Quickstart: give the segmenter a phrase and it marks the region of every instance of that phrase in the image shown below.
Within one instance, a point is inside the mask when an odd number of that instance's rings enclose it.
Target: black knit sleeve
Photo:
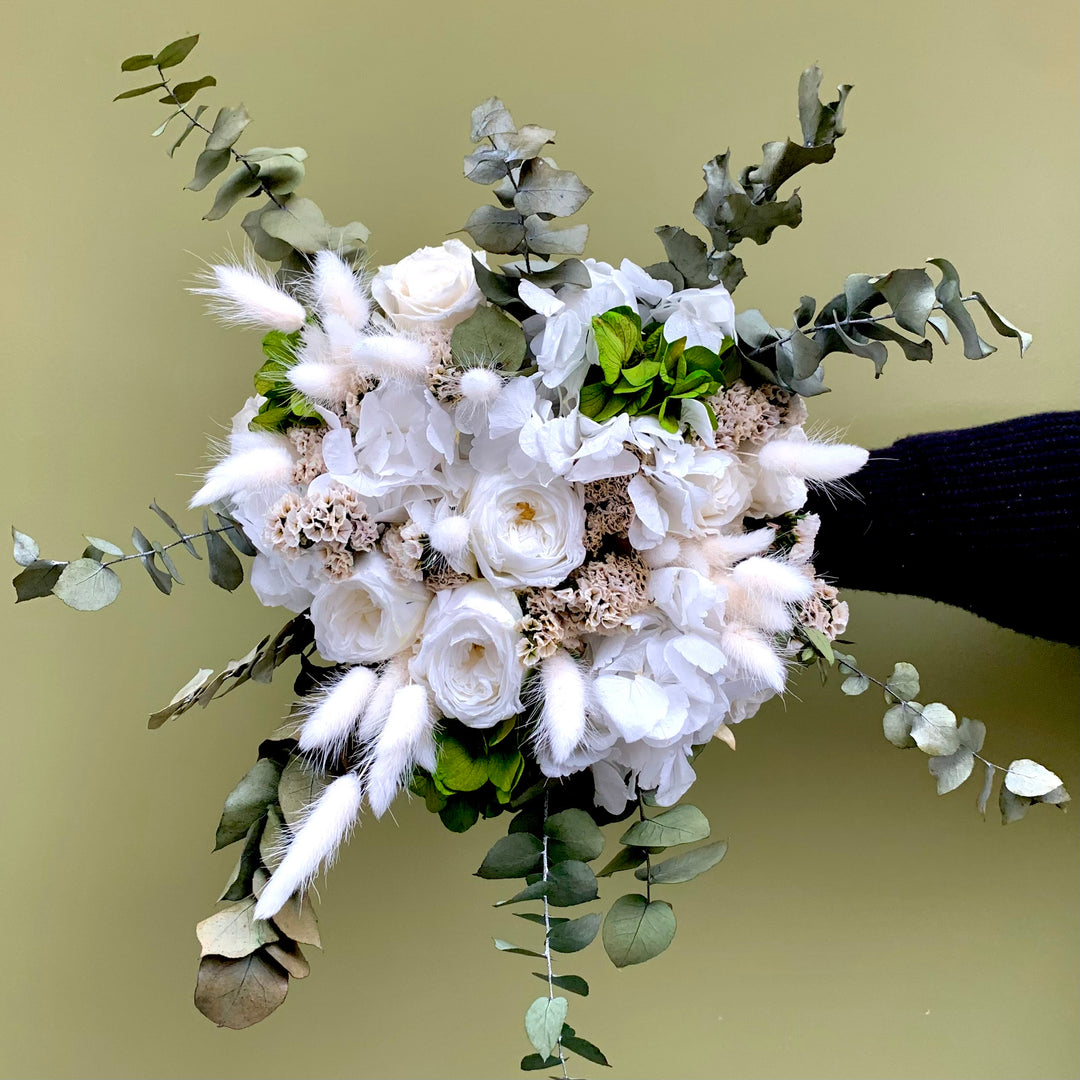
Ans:
[[[815,492],[809,505],[822,519],[815,562],[819,572],[847,588],[921,596],[955,605],[1022,633],[1080,645],[1077,579],[1080,571],[1080,412],[1062,412],[1036,415],[975,428],[915,435],[872,453],[866,466],[849,480],[851,492]]]

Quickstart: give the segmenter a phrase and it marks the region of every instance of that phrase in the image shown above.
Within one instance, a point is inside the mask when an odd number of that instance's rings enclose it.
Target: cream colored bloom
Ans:
[[[449,329],[468,318],[483,299],[475,278],[472,262],[473,253],[461,240],[451,239],[436,247],[424,247],[395,264],[380,267],[372,283],[372,295],[399,330],[420,332],[435,329]]]

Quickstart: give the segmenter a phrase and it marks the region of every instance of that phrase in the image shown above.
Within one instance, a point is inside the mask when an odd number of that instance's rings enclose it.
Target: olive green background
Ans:
[[[259,360],[257,336],[217,327],[183,289],[203,260],[242,244],[238,212],[219,225],[199,222],[209,198],[182,191],[198,147],[194,139],[171,162],[149,132],[165,115],[153,97],[109,104],[140,76],[119,76],[119,58],[201,30],[187,78],[213,72],[221,85],[199,98],[216,106],[244,101],[255,120],[244,143],[308,148],[308,192],[335,222],[360,217],[373,231],[373,259],[386,263],[447,236],[488,193],[460,179],[470,107],[495,92],[519,119],[558,128],[557,158],[597,191],[580,216],[593,226],[589,254],[646,263],[661,257],[653,226],[690,223],[703,160],[730,145],[740,167],[768,140],[794,133],[798,72],[818,60],[828,86],[852,81],[848,131],[832,164],[800,175],[806,222],[743,254],[750,274],[736,298],[782,324],[805,291],[826,300],[852,271],[880,272],[942,254],[1037,340],[1022,362],[1010,342],[981,364],[945,348],[932,368],[894,358],[876,383],[869,362],[840,356],[830,362],[832,394],[812,401],[813,421],[873,447],[910,433],[1076,406],[1077,12],[1073,0],[965,2],[460,3],[98,2],[3,0],[0,74],[3,90],[4,514],[57,558],[79,553],[82,530],[125,543],[132,524],[152,531],[151,498],[180,513],[212,436],[244,399]],[[131,566],[118,604],[93,616],[47,601],[2,609],[5,686],[2,821],[0,1072],[9,1077],[492,1077],[513,1075],[527,1047],[520,1018],[539,988],[526,958],[495,954],[493,935],[536,946],[537,929],[489,906],[506,891],[470,876],[504,821],[452,836],[416,802],[395,807],[396,821],[366,822],[321,890],[324,951],[275,1016],[248,1032],[217,1031],[192,1008],[196,921],[211,912],[234,855],[209,853],[221,801],[288,706],[288,681],[254,685],[151,734],[144,719],[200,666],[221,666],[282,622],[247,591],[224,595],[188,559],[189,585],[165,599]],[[898,753],[881,738],[878,695],[849,699],[807,677],[738,730],[739,749],[709,748],[693,795],[732,847],[710,876],[670,890],[681,926],[672,949],[648,966],[615,972],[597,946],[561,965],[591,979],[593,996],[572,999],[570,1022],[607,1051],[618,1077],[1069,1077],[1077,1075],[1077,816],[1042,807],[1008,830],[974,812],[977,782],[939,800],[921,755]],[[878,673],[907,658],[923,671],[924,696],[987,722],[991,757],[1035,756],[1078,791],[1076,651],[1014,634],[927,600],[852,594],[854,652]],[[1005,565],[986,588],[1026,591],[1025,567]]]

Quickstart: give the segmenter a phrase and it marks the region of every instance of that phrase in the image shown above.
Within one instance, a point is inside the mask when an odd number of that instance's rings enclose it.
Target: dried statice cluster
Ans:
[[[801,623],[835,637],[846,621],[846,608],[811,566],[816,519],[801,514],[810,483],[835,481],[863,465],[864,450],[807,438],[801,399],[774,387],[735,382],[708,400],[717,428],[702,422],[707,410],[686,408],[679,424],[622,412],[598,422],[581,412],[580,390],[595,359],[593,317],[628,309],[672,343],[718,350],[734,337],[733,306],[725,288],[675,290],[626,260],[618,267],[586,259],[592,287],[520,285],[528,360],[518,372],[504,373],[494,360],[458,364],[451,348],[452,330],[484,304],[467,247],[454,239],[379,269],[368,285],[333,254],[320,252],[300,294],[263,303],[263,324],[299,336],[289,382],[316,410],[322,423],[277,432],[247,429],[263,403],[253,398],[236,418],[227,456],[211,469],[196,504],[223,498],[258,550],[251,581],[262,603],[310,612],[319,653],[345,672],[307,704],[300,748],[319,758],[351,754],[352,767],[316,803],[259,901],[258,917],[268,916],[328,858],[365,803],[379,816],[417,770],[435,770],[443,718],[485,730],[515,718],[537,767],[551,778],[591,769],[598,804],[616,813],[645,789],[663,806],[676,802],[693,782],[692,751],[784,690],[789,645]],[[223,288],[214,295],[220,306],[234,302]]]

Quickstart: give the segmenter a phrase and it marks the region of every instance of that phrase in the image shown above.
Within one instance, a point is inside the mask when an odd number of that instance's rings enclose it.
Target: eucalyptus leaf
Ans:
[[[149,509],[155,513],[177,536],[183,543],[188,552],[197,559],[202,559],[193,542],[186,536],[172,517],[157,504],[155,499],[150,505]]]
[[[199,34],[194,34],[173,41],[160,50],[153,62],[159,67],[167,68],[179,65],[191,52],[199,41]]]
[[[295,942],[321,948],[321,939],[313,904],[309,894],[294,893],[271,919],[283,935]]]
[[[607,877],[621,871],[633,869],[646,861],[647,853],[644,848],[628,847],[621,850],[597,873],[597,877]]]
[[[603,1066],[611,1067],[605,1055],[592,1043],[578,1036],[570,1029],[565,1024],[562,1039],[563,1047],[593,1063]]]
[[[1023,356],[1032,342],[1032,335],[1018,328],[993,308],[980,292],[976,291],[972,294],[983,309],[996,332],[1005,337],[1015,338],[1019,341],[1020,355]]]
[[[252,895],[254,874],[261,864],[260,848],[263,831],[263,820],[256,820],[249,828],[241,855],[225,889],[219,898],[220,901],[238,901]]]
[[[212,583],[228,591],[234,591],[243,581],[244,576],[242,564],[237,556],[218,532],[209,530],[208,517],[204,513],[204,523],[205,539],[209,564],[209,577]]]
[[[1061,786],[1062,782],[1058,776],[1040,764],[1030,759],[1018,759],[1011,762],[1005,775],[1004,786],[1010,792],[1016,795],[1029,798],[1037,798],[1046,794]]]
[[[121,72],[127,72],[141,70],[155,65],[155,56],[152,54],[138,54],[129,57],[122,61],[121,66]]]
[[[168,157],[173,157],[176,151],[185,142],[192,132],[200,126],[199,122],[202,115],[209,106],[203,105],[199,105],[196,109],[193,118],[189,120],[180,136],[174,142],[168,151]]]
[[[864,675],[854,675],[845,679],[841,685],[842,692],[848,695],[856,696],[861,694],[868,690],[871,684],[869,678]]]
[[[200,962],[195,993],[195,1004],[201,1013],[220,1027],[242,1029],[259,1022],[275,1010],[285,999],[288,989],[288,975],[282,967],[261,949],[241,959],[228,959],[217,956],[205,956]]]
[[[228,175],[219,188],[212,206],[203,219],[213,221],[225,217],[229,210],[240,200],[256,193],[261,187],[258,175],[246,165],[241,164]]]
[[[602,917],[601,913],[593,913],[552,926],[547,936],[547,940],[552,950],[561,953],[573,953],[585,948],[594,940],[601,926]]]
[[[641,866],[635,873],[635,877],[643,881],[647,880],[652,884],[672,884],[690,881],[719,863],[727,853],[727,841],[718,841],[671,857],[658,862],[652,862],[651,867]]]
[[[81,558],[65,565],[50,590],[68,606],[81,611],[96,611],[109,605],[118,597],[121,587],[120,577],[111,569],[90,558]]]
[[[963,302],[958,273],[952,263],[942,258],[932,258],[927,261],[941,270],[943,276],[936,289],[937,298],[946,315],[961,334],[964,356],[969,359],[982,359],[994,352],[995,348],[988,344],[979,336],[974,323]]]
[[[177,109],[164,121],[156,128],[151,133],[150,137],[155,138],[163,134],[169,124],[175,117],[180,115],[184,111],[181,109]]]
[[[671,905],[663,901],[649,901],[641,894],[629,894],[618,899],[607,914],[603,926],[602,938],[605,950],[615,966],[620,968],[644,962],[662,953],[672,943],[676,930],[676,921]]]
[[[535,871],[540,866],[543,843],[536,837],[526,832],[517,832],[500,838],[486,854],[476,876],[487,879],[500,879],[522,877]]]
[[[558,846],[557,857],[551,861],[562,861],[569,859],[588,862],[596,858],[603,852],[604,838],[600,829],[586,811],[575,807],[550,816],[544,824],[544,833]]]
[[[996,769],[991,763],[987,762],[984,765],[984,780],[977,801],[977,809],[979,813],[985,816],[986,810],[992,791]]]
[[[549,214],[558,217],[570,216],[582,207],[593,191],[585,185],[575,173],[554,168],[541,158],[533,158],[523,162],[514,199],[514,206],[522,215]]]
[[[312,769],[302,757],[297,756],[292,758],[282,770],[277,792],[279,805],[286,823],[291,826],[299,820],[305,809],[321,796],[329,782],[329,777],[324,773]]]
[[[700,809],[690,804],[681,804],[652,818],[636,822],[619,838],[622,845],[650,848],[663,848],[707,839],[711,831],[708,821]]]
[[[23,567],[27,567],[39,560],[39,548],[37,542],[28,535],[17,530],[12,526],[11,530],[14,547],[13,556],[16,563]]]
[[[123,550],[118,546],[108,541],[98,537],[88,535],[84,538],[96,549],[104,554],[116,556],[123,556]]]
[[[918,711],[912,721],[911,736],[921,750],[931,756],[946,756],[954,753],[959,748],[959,733],[955,714],[941,703],[931,703]]]
[[[544,954],[537,951],[519,947],[501,939],[493,939],[496,949],[501,952],[524,955],[536,958],[543,958]]]
[[[533,215],[525,218],[525,241],[530,251],[545,255],[556,254],[578,255],[584,251],[588,240],[589,229],[587,225],[562,226],[554,225],[538,216]]]
[[[479,305],[470,317],[455,325],[451,339],[451,353],[457,363],[467,365],[473,363],[493,364],[508,372],[519,370],[526,354],[526,339],[520,324],[495,307]]]
[[[45,560],[37,560],[24,569],[12,581],[16,591],[16,603],[22,602],[51,595],[55,585],[65,567],[70,564]]]
[[[588,902],[597,898],[598,894],[597,880],[591,868],[584,862],[573,860],[566,860],[550,868],[546,882],[539,883],[547,885],[546,896],[550,905],[556,907],[568,907]]]
[[[655,230],[663,245],[669,261],[683,278],[687,287],[698,288],[708,288],[715,284],[709,277],[706,246],[700,238],[679,227],[661,226]]]
[[[470,137],[474,143],[501,133],[515,133],[517,129],[510,113],[499,98],[492,96],[472,110]]]
[[[886,703],[891,704],[901,701],[912,701],[918,696],[920,688],[920,680],[918,670],[908,662],[899,662],[894,665],[894,670],[886,683],[885,697]]]
[[[144,95],[159,89],[167,84],[163,82],[157,82],[157,83],[145,85],[137,88],[120,93],[114,97],[113,101],[122,100]]]
[[[505,254],[517,252],[525,238],[525,228],[523,216],[515,209],[507,209],[491,206],[481,206],[472,212],[462,228],[479,247],[494,254]]]
[[[276,801],[282,773],[280,765],[271,759],[260,758],[244,776],[227,798],[217,830],[214,850],[219,850],[245,837],[254,822],[263,817],[268,806]]]
[[[899,326],[921,337],[925,335],[926,322],[936,303],[935,285],[929,276],[923,269],[897,269],[882,277],[873,279],[872,283],[891,305],[893,317]]]
[[[296,941],[280,940],[275,942],[267,944],[264,948],[265,953],[283,967],[291,977],[299,979],[306,978],[310,973],[310,966]]]
[[[132,529],[132,543],[140,557],[140,561],[157,588],[167,596],[171,593],[173,581],[172,576],[156,564],[156,553],[153,546],[137,527]]]
[[[206,188],[208,184],[227,168],[231,158],[230,152],[226,149],[204,149],[197,158],[193,178],[186,186],[186,190],[200,191]]]
[[[202,89],[217,85],[217,81],[215,77],[208,75],[196,80],[183,82],[176,85],[163,97],[159,99],[161,103],[181,105],[185,104],[189,101]]]
[[[236,959],[249,955],[266,943],[278,940],[279,934],[270,921],[254,919],[255,898],[252,896],[230,905],[197,924],[196,932],[202,951],[201,956],[213,955]]]
[[[219,110],[206,141],[206,150],[217,151],[230,149],[251,120],[243,104],[235,107],[224,107]]]
[[[883,731],[887,740],[899,748],[904,749],[916,747],[916,743],[911,734],[913,723],[917,715],[916,710],[904,704],[897,704],[888,709],[884,715],[883,722]]]
[[[975,759],[972,751],[966,747],[961,746],[950,755],[931,757],[928,763],[929,770],[937,783],[937,793],[941,795],[953,791],[964,783],[972,773]]]
[[[536,1053],[522,1057],[519,1067],[523,1071],[537,1071],[550,1068],[559,1068],[561,1064],[561,1059],[553,1056],[544,1057]]]
[[[566,1016],[568,1007],[567,999],[563,997],[550,998],[546,997],[539,997],[530,1006],[525,1015],[525,1028],[530,1041],[540,1055],[545,1058],[551,1055],[558,1043]]]
[[[589,993],[589,987],[586,980],[576,975],[554,975],[551,979],[552,983],[562,989],[587,997]],[[534,976],[545,982],[549,981],[546,973],[533,972]]]

